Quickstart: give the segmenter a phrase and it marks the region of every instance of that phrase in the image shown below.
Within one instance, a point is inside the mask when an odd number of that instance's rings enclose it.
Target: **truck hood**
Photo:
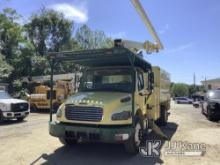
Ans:
[[[9,98],[11,99],[0,99],[0,103],[9,104],[23,103],[27,103],[27,101],[19,99]]]
[[[210,102],[215,102],[220,104],[220,99],[211,99]]]
[[[59,121],[75,123],[90,124],[110,125],[131,124],[132,120],[130,117],[128,120],[121,120],[113,121],[112,119],[112,115],[118,113],[120,113],[126,111],[131,111],[132,107],[131,100],[131,95],[130,93],[116,92],[81,92],[69,97],[65,103],[66,105],[68,104],[72,104],[75,106],[101,107],[103,110],[102,120],[100,122],[96,122],[71,120],[67,120],[64,115],[60,118],[57,120]]]
[[[87,104],[100,105],[106,104],[104,105],[111,103],[115,101],[118,102],[123,98],[130,96],[131,96],[130,93],[116,92],[80,92],[76,94],[72,96],[71,96],[67,99],[66,104],[73,104],[71,103],[78,104]]]

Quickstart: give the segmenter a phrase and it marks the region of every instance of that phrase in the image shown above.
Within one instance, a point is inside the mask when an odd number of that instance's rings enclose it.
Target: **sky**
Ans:
[[[220,0],[184,0],[180,1],[174,0],[140,0],[159,36],[165,48],[158,53],[154,53],[149,55],[145,54],[144,58],[154,65],[159,66],[169,72],[173,82],[193,83],[193,76],[195,73],[196,79],[196,83],[200,85],[200,81],[207,79],[211,79],[220,77]],[[33,12],[38,12],[43,7],[55,10],[63,13],[66,18],[74,21],[77,27],[83,24],[88,24],[93,30],[102,30],[109,36],[113,38],[119,38],[143,42],[146,40],[154,41],[153,40],[143,22],[137,13],[129,0],[46,0],[0,0],[0,10],[6,7],[10,7],[16,9],[18,13],[22,15],[22,21],[23,23],[27,22]]]

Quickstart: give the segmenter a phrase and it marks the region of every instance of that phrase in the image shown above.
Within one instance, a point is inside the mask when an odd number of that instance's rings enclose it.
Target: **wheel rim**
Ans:
[[[135,129],[135,145],[138,146],[140,145],[142,137],[142,132],[141,128],[140,123],[137,123]]]

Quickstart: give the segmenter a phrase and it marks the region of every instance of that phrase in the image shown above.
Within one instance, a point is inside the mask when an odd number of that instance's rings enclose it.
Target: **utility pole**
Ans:
[[[196,91],[196,76],[194,72],[193,79],[194,88]]]

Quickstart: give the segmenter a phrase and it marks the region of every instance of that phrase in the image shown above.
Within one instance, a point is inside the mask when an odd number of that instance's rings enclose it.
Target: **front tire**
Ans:
[[[133,154],[137,154],[139,150],[139,148],[144,138],[144,131],[143,127],[144,128],[143,124],[139,118],[137,118],[135,122],[135,125],[134,132],[124,144],[125,150],[128,153]]]
[[[209,121],[213,121],[214,119],[212,113],[211,115],[211,111],[209,107],[207,110],[207,118]]]

